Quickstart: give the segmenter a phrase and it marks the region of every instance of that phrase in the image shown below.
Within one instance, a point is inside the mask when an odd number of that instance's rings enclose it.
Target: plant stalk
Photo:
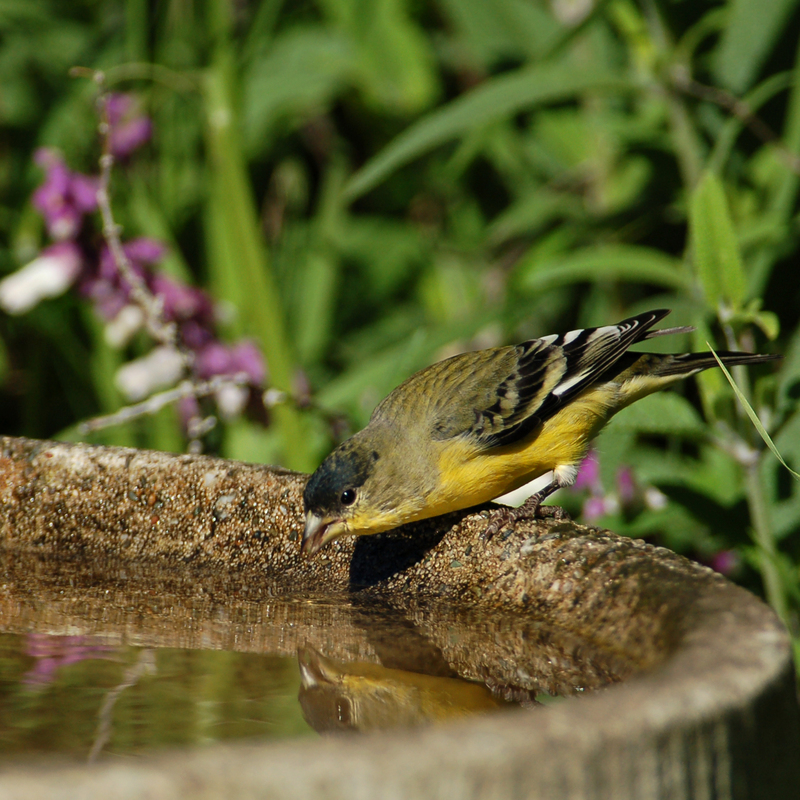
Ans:
[[[745,487],[753,528],[752,537],[759,550],[759,568],[768,602],[784,623],[788,625],[788,604],[778,565],[778,552],[773,535],[769,508],[761,476],[761,457],[745,467]]]

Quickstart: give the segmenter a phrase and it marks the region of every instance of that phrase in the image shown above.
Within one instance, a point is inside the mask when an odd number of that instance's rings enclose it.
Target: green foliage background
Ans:
[[[800,465],[798,209],[800,106],[798,3],[791,0],[737,0],[721,3],[657,0],[325,0],[285,3],[275,0],[0,0],[0,270],[11,273],[42,247],[43,230],[29,197],[42,176],[30,159],[37,145],[58,146],[74,169],[96,171],[98,152],[93,82],[67,77],[74,64],[104,70],[113,88],[137,91],[156,123],[153,145],[115,173],[113,205],[127,237],[146,234],[170,243],[164,270],[208,289],[227,311],[225,335],[255,337],[268,360],[273,386],[313,400],[302,409],[285,403],[265,418],[249,417],[217,428],[207,445],[225,456],[312,469],[339,436],[364,424],[376,402],[413,371],[447,354],[610,321],[653,307],[674,308],[669,324],[697,326],[697,334],[654,343],[671,349],[742,348],[786,353],[782,365],[735,375],[790,466]],[[793,628],[800,603],[800,492],[797,484],[767,451],[718,371],[675,393],[654,396],[621,414],[599,441],[601,475],[610,492],[621,466],[631,466],[638,485],[656,487],[670,500],[664,507],[629,507],[602,520],[611,528],[660,542],[703,559],[730,549],[743,559],[736,577],[765,595]],[[0,410],[3,432],[38,437],[68,435],[77,421],[123,405],[112,380],[118,366],[149,346],[142,340],[123,353],[108,348],[99,323],[78,297],[65,295],[20,318],[0,318]],[[185,445],[172,409],[95,437],[96,441],[179,450]]]

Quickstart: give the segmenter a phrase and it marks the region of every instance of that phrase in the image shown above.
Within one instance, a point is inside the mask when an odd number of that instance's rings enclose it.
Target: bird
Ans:
[[[462,353],[430,365],[408,378],[377,405],[366,427],[339,445],[312,474],[304,489],[305,523],[301,548],[308,556],[316,553],[326,544],[345,535],[368,535],[491,501],[547,474],[548,482],[519,508],[498,510],[486,530],[491,534],[499,524],[539,516],[559,516],[559,509],[541,504],[555,490],[572,484],[594,438],[616,413],[637,400],[689,376],[719,365],[712,353],[661,354],[630,351],[631,345],[659,336],[693,331],[690,326],[651,330],[671,310],[658,309],[631,316],[617,324],[577,330],[531,339],[520,344]],[[719,360],[727,366],[761,364],[782,356],[719,351]]]
[[[318,732],[350,730],[367,731],[410,726],[459,718],[472,714],[512,708],[513,704],[495,696],[485,684],[456,677],[429,675],[368,662],[346,662],[330,659],[307,643],[298,649],[301,684],[298,698],[306,721]]]

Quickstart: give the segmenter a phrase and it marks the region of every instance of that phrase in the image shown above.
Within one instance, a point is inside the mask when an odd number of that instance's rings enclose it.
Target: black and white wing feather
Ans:
[[[481,450],[512,444],[523,439],[566,404],[571,399],[609,372],[633,344],[659,333],[648,331],[653,325],[668,314],[669,310],[656,310],[627,319],[615,325],[580,330],[531,340],[514,347],[488,351],[483,359],[470,364],[479,354],[467,354],[449,360],[451,369],[443,369],[442,380],[452,384],[447,391],[437,391],[438,406],[433,436],[440,439],[466,434],[475,439]]]

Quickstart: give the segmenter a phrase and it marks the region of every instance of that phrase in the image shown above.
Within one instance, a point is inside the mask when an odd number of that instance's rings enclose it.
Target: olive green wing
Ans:
[[[657,310],[626,319],[616,325],[579,330],[528,341],[516,346],[463,354],[438,363],[415,375],[395,390],[376,410],[373,418],[392,418],[413,411],[428,417],[428,429],[433,437],[440,440],[467,435],[483,450],[514,443],[523,439],[582,391],[608,373],[610,378],[615,366],[632,344],[653,335],[647,330],[670,312]]]

